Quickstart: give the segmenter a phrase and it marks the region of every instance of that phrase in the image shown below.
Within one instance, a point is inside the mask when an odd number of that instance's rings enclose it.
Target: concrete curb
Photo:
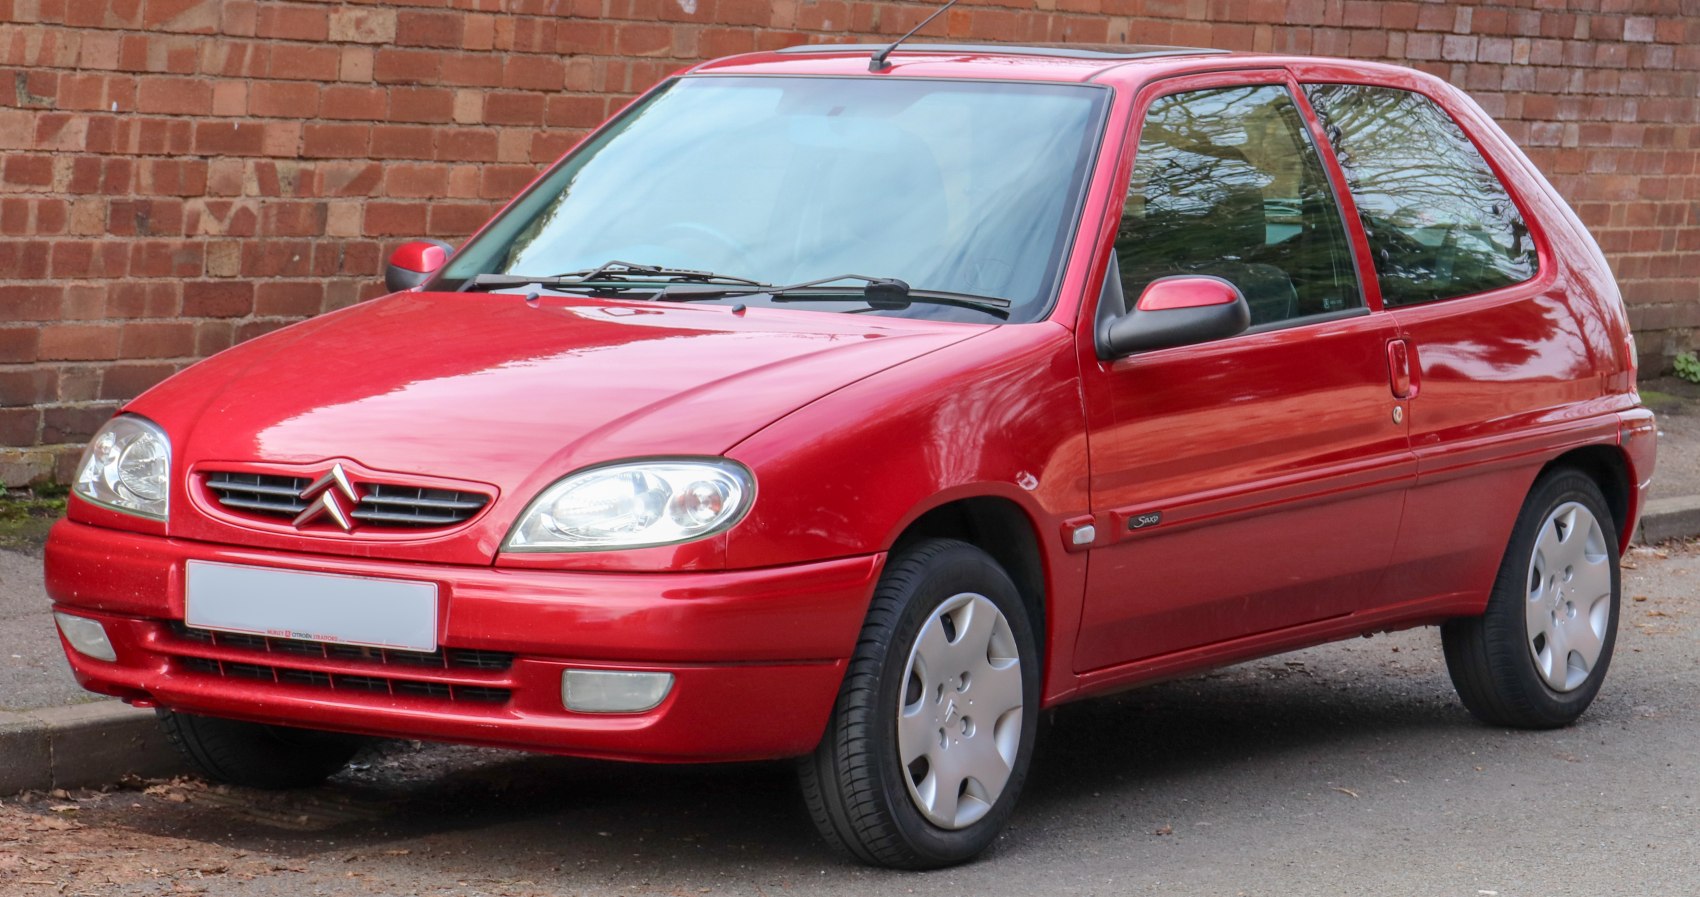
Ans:
[[[1700,496],[1677,496],[1649,500],[1643,512],[1639,528],[1633,541],[1638,544],[1653,544],[1669,540],[1693,538],[1700,535]]]
[[[0,796],[23,791],[108,785],[128,774],[149,777],[177,776],[187,770],[182,760],[163,735],[150,710],[135,709],[117,701],[100,701],[86,704],[20,712],[0,712]]]

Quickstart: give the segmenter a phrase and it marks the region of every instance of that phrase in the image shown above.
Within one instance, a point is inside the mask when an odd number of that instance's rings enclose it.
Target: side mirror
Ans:
[[[408,290],[422,283],[444,264],[453,252],[453,247],[446,243],[434,240],[419,240],[402,244],[392,253],[385,271],[385,285],[392,292]]]
[[[1232,283],[1222,278],[1200,275],[1162,277],[1147,286],[1132,311],[1107,322],[1099,331],[1099,355],[1107,360],[1138,352],[1206,342],[1231,336],[1244,331],[1250,324],[1250,308],[1240,290]]]

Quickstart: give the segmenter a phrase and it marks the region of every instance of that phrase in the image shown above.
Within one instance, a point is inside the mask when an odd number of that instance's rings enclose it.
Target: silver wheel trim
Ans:
[[[1557,692],[1569,692],[1584,684],[1600,659],[1612,611],[1612,588],[1607,539],[1597,519],[1585,505],[1568,501],[1549,513],[1538,531],[1526,579],[1526,641],[1537,672],[1548,687]]]
[[[1004,614],[982,594],[964,592],[943,601],[923,623],[910,652],[902,681],[896,724],[900,769],[914,804],[931,823],[945,829],[962,829],[975,823],[988,813],[1008,783],[1019,748],[1024,700],[1019,656],[1013,632]]]

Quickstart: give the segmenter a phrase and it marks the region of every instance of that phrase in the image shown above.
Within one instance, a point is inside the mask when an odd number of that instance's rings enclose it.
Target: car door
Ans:
[[[1179,78],[1147,89],[1136,103],[1137,148],[1103,302],[1116,302],[1116,278],[1129,307],[1155,278],[1191,274],[1223,277],[1241,288],[1253,313],[1250,330],[1228,339],[1113,358],[1083,357],[1083,385],[1089,411],[1090,492],[1099,533],[1091,550],[1075,669],[1085,672],[1349,615],[1377,585],[1392,551],[1405,491],[1415,470],[1403,422],[1405,403],[1390,382],[1389,351],[1398,334],[1386,316],[1366,305],[1352,245],[1362,238],[1348,225],[1337,202],[1337,172],[1323,164],[1313,120],[1290,78],[1281,70]]]
[[[1543,244],[1536,216],[1520,206],[1531,197],[1516,197],[1454,115],[1412,83],[1382,85],[1305,80],[1304,90],[1330,137],[1370,243],[1381,300],[1409,346],[1418,387],[1410,409],[1411,436],[1419,477],[1411,492],[1384,602],[1456,601],[1459,613],[1478,611],[1500,563],[1513,521],[1541,465],[1565,448],[1614,435],[1618,421],[1584,401],[1598,394],[1600,371],[1590,346],[1604,344],[1608,324],[1568,294],[1579,288]]]

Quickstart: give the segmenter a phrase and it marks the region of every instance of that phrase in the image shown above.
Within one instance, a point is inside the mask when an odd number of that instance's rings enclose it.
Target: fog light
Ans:
[[[54,617],[60,631],[73,649],[82,654],[95,659],[110,662],[116,662],[115,651],[105,631],[103,624],[95,620],[54,611]]]
[[[659,705],[669,692],[673,683],[673,675],[669,673],[569,669],[563,673],[562,687],[563,703],[568,710],[591,713],[632,713],[646,711]]]

